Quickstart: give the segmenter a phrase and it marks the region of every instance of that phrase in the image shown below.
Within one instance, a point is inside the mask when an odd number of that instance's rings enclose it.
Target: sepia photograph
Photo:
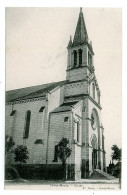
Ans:
[[[121,186],[122,176],[121,172],[122,162],[122,78],[122,8],[58,7],[5,7],[5,47],[6,69],[5,136],[5,190],[24,189],[59,190],[121,190]]]

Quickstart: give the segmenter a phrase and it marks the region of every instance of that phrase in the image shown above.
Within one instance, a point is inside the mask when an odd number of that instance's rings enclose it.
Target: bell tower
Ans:
[[[70,37],[70,38],[67,49],[68,49],[68,58],[67,71],[67,75],[66,79],[69,81],[76,81],[85,79],[89,73],[90,71],[91,73],[94,71],[93,64],[93,59],[94,53],[92,47],[92,42],[89,42],[88,34],[87,31],[85,23],[84,18],[82,11],[82,8],[80,8],[80,11],[76,29],[74,37],[72,42],[72,37]]]
[[[102,108],[100,102],[100,91],[99,87],[95,73],[94,62],[93,64],[94,52],[92,46],[92,42],[89,41],[89,39],[82,10],[82,8],[80,8],[79,16],[73,40],[71,36],[67,47],[68,51],[67,75],[66,78],[67,82],[65,86],[65,102],[82,101],[81,127],[82,137],[81,158],[82,168],[82,178],[86,178],[90,176],[95,169],[100,169],[101,171],[106,170],[105,155],[106,153],[104,147],[104,129],[101,120],[101,110]],[[78,148],[78,152],[80,149]],[[76,147],[80,146],[75,146]]]

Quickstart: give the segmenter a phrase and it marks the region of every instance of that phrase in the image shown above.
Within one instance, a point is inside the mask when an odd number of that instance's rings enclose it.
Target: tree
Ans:
[[[111,148],[113,151],[111,157],[112,155],[112,160],[115,160],[119,162],[121,161],[121,149],[119,149],[117,145],[113,145]]]
[[[60,158],[62,162],[63,174],[63,180],[67,179],[66,178],[66,162],[67,158],[71,155],[71,151],[72,151],[70,147],[69,146],[69,140],[68,139],[63,137],[58,144],[58,154],[57,154],[59,158]]]
[[[6,155],[10,152],[12,148],[15,144],[15,143],[12,136],[6,135],[5,136],[5,155]]]
[[[27,159],[29,159],[28,153],[29,155],[29,153],[26,146],[22,145],[17,145],[17,146],[14,150],[15,158],[14,156],[15,162],[18,162],[19,160],[21,166],[21,163],[26,163],[27,161]]]
[[[14,153],[13,147],[15,144],[15,143],[12,136],[6,135],[5,136],[5,157],[6,161],[4,162],[6,162],[5,173],[5,179],[18,179],[20,178],[19,175],[18,171],[13,167],[10,165],[11,156],[9,156],[13,153]]]
[[[6,164],[9,164],[10,162],[10,154],[14,152],[13,147],[15,144],[15,143],[12,136],[6,135],[5,136],[5,154],[6,160]]]
[[[115,160],[117,162],[114,166],[113,171],[113,175],[117,177],[119,177],[121,183],[121,156],[122,150],[120,148],[119,149],[117,145],[113,145],[111,148],[113,151],[111,155],[113,162]]]

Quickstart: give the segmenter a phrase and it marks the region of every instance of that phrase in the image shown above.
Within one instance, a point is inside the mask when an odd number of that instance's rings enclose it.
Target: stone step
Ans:
[[[109,179],[95,170],[94,170],[89,179],[92,180],[109,180]]]
[[[111,175],[106,173],[107,172],[104,172],[99,169],[97,169],[93,170],[100,174],[107,178],[107,179],[111,180],[116,179],[115,177]]]

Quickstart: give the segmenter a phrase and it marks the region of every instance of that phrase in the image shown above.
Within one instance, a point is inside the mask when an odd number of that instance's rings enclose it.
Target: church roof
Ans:
[[[64,103],[58,107],[54,110],[51,112],[53,113],[66,112],[72,110],[72,107],[79,101],[74,101],[76,102],[72,102]]]
[[[80,11],[77,25],[73,41],[73,46],[76,46],[86,42],[88,42],[88,36],[86,27],[83,14],[82,12],[82,8],[80,8]]]
[[[56,82],[45,84],[34,86],[18,89],[12,90],[6,92],[6,102],[12,102],[18,100],[30,99],[32,98],[43,97],[47,95],[45,94],[58,86],[60,86],[66,83],[66,81],[59,81],[61,82]]]

